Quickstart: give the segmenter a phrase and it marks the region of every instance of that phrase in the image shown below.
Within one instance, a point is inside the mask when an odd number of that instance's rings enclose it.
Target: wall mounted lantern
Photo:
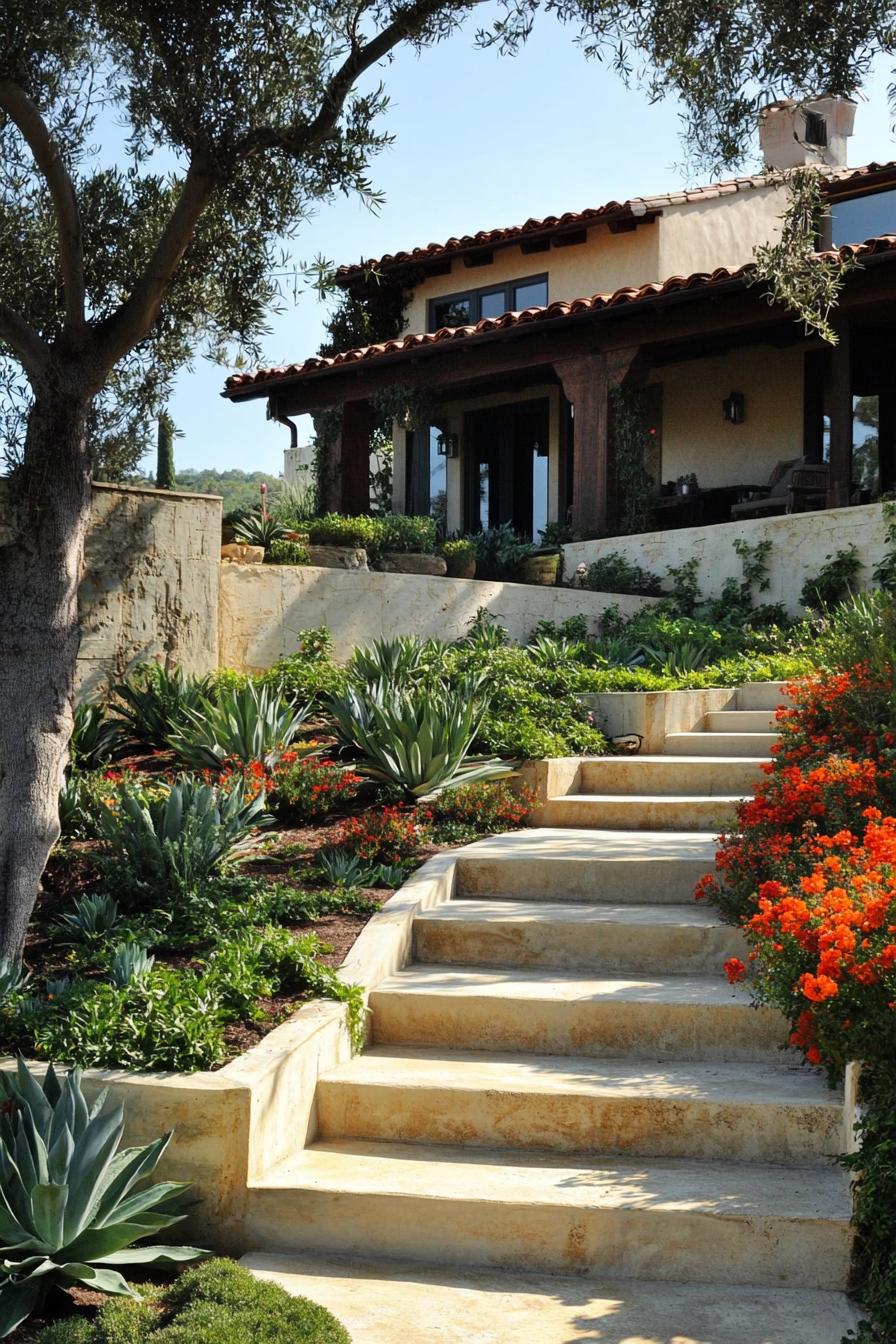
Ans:
[[[744,422],[745,416],[745,397],[743,393],[733,392],[722,402],[724,419],[728,422],[734,424],[740,424]]]
[[[447,458],[457,458],[459,454],[459,434],[443,431],[437,437],[437,448],[438,454]]]

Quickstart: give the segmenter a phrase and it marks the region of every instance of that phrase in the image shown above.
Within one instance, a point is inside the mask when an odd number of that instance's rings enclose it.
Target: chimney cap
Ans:
[[[802,99],[790,98],[775,99],[760,108],[758,114],[760,144],[766,167],[775,170],[784,170],[800,166],[811,165],[839,168],[847,166],[847,140],[852,135],[857,103],[853,98],[843,95],[812,95]]]

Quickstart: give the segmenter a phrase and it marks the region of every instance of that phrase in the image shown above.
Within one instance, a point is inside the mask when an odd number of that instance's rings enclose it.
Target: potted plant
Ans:
[[[444,576],[447,568],[445,558],[435,554],[437,536],[435,519],[429,517],[402,515],[387,515],[375,520],[380,530],[380,556],[377,567],[387,572],[394,572]]]
[[[534,547],[523,537],[516,533],[508,522],[474,534],[472,540],[476,550],[477,574],[480,578],[496,580],[519,580],[521,562],[534,552]]]
[[[689,473],[678,478],[676,483],[677,489],[677,493],[681,496],[686,496],[698,493],[698,480],[695,473]]]
[[[333,513],[309,520],[307,527],[309,564],[322,567],[367,570],[369,559],[373,559],[378,554],[380,535],[377,525],[380,521],[363,515],[355,517]]]
[[[442,544],[441,551],[447,566],[447,573],[448,577],[471,579],[475,577],[477,566],[475,545],[469,539],[455,539],[446,541]]]
[[[543,586],[552,586],[556,584],[559,576],[561,556],[559,549],[545,548],[537,548],[520,560],[519,567],[520,578],[525,583]]]

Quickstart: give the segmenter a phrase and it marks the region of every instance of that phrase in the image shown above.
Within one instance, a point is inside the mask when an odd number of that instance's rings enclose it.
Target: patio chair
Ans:
[[[771,474],[768,485],[753,493],[753,497],[731,505],[730,519],[771,516],[777,514],[788,514],[824,507],[827,495],[829,472],[828,463],[810,462],[800,458],[778,463]]]

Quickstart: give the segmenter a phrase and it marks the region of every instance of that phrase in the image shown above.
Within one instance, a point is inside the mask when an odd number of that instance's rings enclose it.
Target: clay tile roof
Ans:
[[[772,178],[764,173],[738,177],[707,185],[649,196],[631,198],[625,202],[611,201],[601,206],[540,219],[531,218],[521,225],[491,229],[386,255],[379,258],[341,266],[336,271],[337,283],[347,284],[373,270],[386,271],[417,267],[428,262],[447,260],[456,255],[523,242],[534,237],[566,232],[621,218],[636,218],[655,214],[664,209],[767,186]],[[832,188],[871,175],[896,169],[896,160],[884,164],[872,163],[854,169],[846,168],[829,170],[828,175]]]
[[[500,317],[482,319],[474,325],[441,329],[432,333],[409,334],[392,340],[348,350],[331,357],[312,357],[302,362],[233,375],[226,379],[223,395],[229,397],[250,394],[261,385],[297,379],[342,366],[437,345],[460,341],[530,324],[589,314],[653,299],[661,299],[684,292],[703,290],[744,279],[754,268],[751,262],[736,268],[719,267],[711,273],[698,272],[685,276],[672,276],[663,281],[623,287],[613,291],[504,314]],[[896,235],[883,235],[859,244],[844,245],[840,250],[815,254],[819,260],[848,256],[859,258],[888,253],[896,254]]]

